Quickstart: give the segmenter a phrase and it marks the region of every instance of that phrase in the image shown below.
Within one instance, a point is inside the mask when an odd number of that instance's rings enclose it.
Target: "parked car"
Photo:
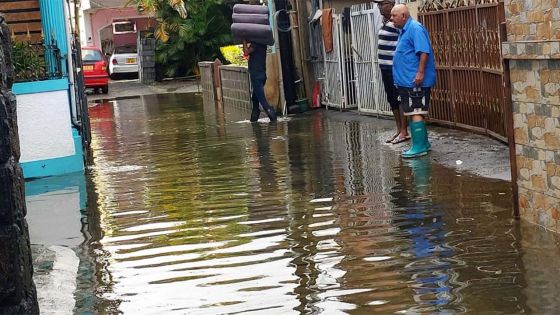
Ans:
[[[138,73],[138,60],[137,47],[134,45],[127,45],[125,46],[121,46],[115,47],[111,55],[109,62],[109,76],[113,79],[119,74],[129,74]]]
[[[85,88],[92,88],[95,90],[99,88],[105,94],[107,94],[109,89],[108,85],[109,83],[109,79],[107,71],[107,66],[108,64],[106,59],[99,48],[93,47],[83,47],[82,51],[83,71],[85,83]]]

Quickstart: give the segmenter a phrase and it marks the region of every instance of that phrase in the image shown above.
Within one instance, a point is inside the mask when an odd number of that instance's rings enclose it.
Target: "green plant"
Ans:
[[[230,30],[232,9],[231,4],[237,1],[223,0],[190,0],[186,1],[172,0],[137,0],[132,2],[141,7],[154,13],[158,24],[154,32],[154,36],[157,40],[156,49],[156,59],[158,71],[169,78],[197,73],[198,62],[205,60],[223,59],[219,48],[232,42]]]
[[[46,65],[42,50],[38,52],[37,47],[42,47],[42,45],[35,45],[24,42],[14,42],[12,50],[13,52],[13,59],[15,71],[15,81],[33,81],[40,80],[46,77]]]
[[[224,58],[231,64],[242,66],[247,66],[248,62],[248,60],[244,58],[243,53],[243,48],[239,45],[231,45],[229,46],[221,47],[220,50]]]

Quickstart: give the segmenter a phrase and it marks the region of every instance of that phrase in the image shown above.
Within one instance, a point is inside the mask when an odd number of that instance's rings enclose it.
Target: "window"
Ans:
[[[122,54],[137,53],[137,49],[136,46],[118,46],[120,47],[116,47],[114,51],[114,54]]]
[[[136,33],[136,25],[134,22],[128,21],[124,21],[120,22],[114,22],[113,25],[113,34],[121,34],[132,33]]]
[[[84,49],[83,51],[82,49],[82,60],[85,61],[99,61],[103,60],[103,56],[100,51],[96,50],[88,50]]]

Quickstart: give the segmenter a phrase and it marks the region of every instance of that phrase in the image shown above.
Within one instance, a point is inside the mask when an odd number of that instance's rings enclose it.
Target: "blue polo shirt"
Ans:
[[[423,25],[409,17],[400,34],[393,60],[393,73],[395,85],[403,87],[413,88],[415,79],[419,64],[420,58],[420,53],[427,53],[429,56],[425,68],[424,79],[421,87],[433,87],[436,82],[436,71],[432,48],[428,32]]]

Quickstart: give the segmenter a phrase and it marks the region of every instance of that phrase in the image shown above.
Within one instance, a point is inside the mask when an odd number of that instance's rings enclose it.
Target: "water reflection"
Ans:
[[[346,121],[335,115],[319,111],[275,124],[250,124],[245,122],[248,113],[203,105],[196,95],[164,95],[101,104],[91,108],[95,165],[92,170],[100,233],[89,249],[95,269],[94,302],[77,308],[81,312],[166,314],[305,313],[392,313],[537,312],[559,304],[558,297],[550,295],[542,298],[549,306],[539,306],[535,301],[536,292],[544,287],[553,287],[559,276],[550,274],[546,283],[538,285],[526,280],[526,272],[539,269],[540,263],[525,258],[525,249],[538,255],[542,251],[530,242],[522,243],[518,226],[511,220],[510,192],[508,183],[460,174],[432,163],[429,157],[405,162],[380,142],[377,135],[384,128],[383,123]],[[556,248],[550,259],[560,257],[553,241],[549,239],[547,251]]]
[[[86,180],[84,174],[80,173],[76,173],[63,176],[57,176],[32,180],[25,183],[27,213],[27,221],[29,225],[30,237],[31,243],[44,245],[48,246],[52,245],[65,246],[73,248],[81,244],[84,240],[82,233],[82,217],[86,208]]]

